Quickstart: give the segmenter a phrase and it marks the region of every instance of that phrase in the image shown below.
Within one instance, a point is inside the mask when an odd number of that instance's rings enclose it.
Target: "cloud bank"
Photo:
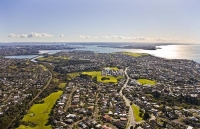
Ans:
[[[32,32],[34,33],[26,34],[22,34],[18,35],[13,33],[9,34],[8,37],[21,38],[35,38],[33,37],[39,38],[48,37],[52,37],[53,35],[45,33],[38,33]]]
[[[64,37],[64,34],[61,34],[60,37]]]
[[[169,41],[172,42],[178,42],[182,40],[179,39],[173,39],[175,38],[171,39],[166,38],[152,37],[136,37],[122,36],[115,35],[109,36],[100,36],[98,37],[94,36],[96,37],[89,36],[79,35],[80,38],[89,39],[117,39],[124,40],[139,41],[161,41],[166,42],[164,41],[169,42]]]

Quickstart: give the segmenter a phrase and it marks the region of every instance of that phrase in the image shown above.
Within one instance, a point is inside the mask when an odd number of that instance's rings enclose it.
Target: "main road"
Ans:
[[[132,108],[130,104],[130,100],[125,97],[122,92],[124,88],[125,89],[127,86],[128,82],[130,78],[127,73],[128,66],[125,70],[125,72],[124,72],[126,77],[126,81],[121,89],[119,93],[122,98],[123,96],[123,98],[125,102],[126,106],[129,106],[129,117],[127,129],[130,129],[131,126],[135,127],[136,121],[135,123],[135,118],[134,117]]]

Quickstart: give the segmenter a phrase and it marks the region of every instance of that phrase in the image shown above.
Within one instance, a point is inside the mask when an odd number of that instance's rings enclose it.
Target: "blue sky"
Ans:
[[[0,0],[0,42],[183,42],[200,43],[200,0]]]

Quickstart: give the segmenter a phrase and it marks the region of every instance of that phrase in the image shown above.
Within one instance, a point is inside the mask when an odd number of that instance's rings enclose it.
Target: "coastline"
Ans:
[[[163,44],[165,45],[160,45],[156,46],[156,50],[152,50],[136,49],[127,49],[117,48],[103,47],[99,47],[99,45],[84,45],[84,47],[81,47],[73,50],[75,50],[92,51],[100,53],[107,53],[120,52],[124,52],[141,53],[145,53],[149,54],[153,56],[169,59],[183,59],[192,60],[196,62],[200,63],[200,52],[199,54],[200,49],[200,45],[193,44],[191,45],[181,45],[183,44],[175,45],[169,45]],[[72,51],[70,50],[39,50],[39,54],[33,56],[35,57],[39,55],[41,55],[45,53],[50,54],[52,54],[63,51]],[[29,56],[31,55],[18,55],[16,56],[11,56],[12,57],[14,58],[15,57],[20,59],[20,56],[24,57],[22,56]],[[3,57],[8,58],[10,58],[10,56],[6,56]],[[29,57],[32,58],[34,57]]]

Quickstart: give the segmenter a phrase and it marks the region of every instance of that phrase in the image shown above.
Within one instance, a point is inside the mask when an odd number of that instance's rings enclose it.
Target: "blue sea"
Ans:
[[[147,53],[153,55],[157,57],[160,57],[170,59],[184,59],[193,60],[199,63],[200,63],[200,45],[173,45],[157,46],[157,47],[161,49],[154,50],[150,50],[134,49],[125,49],[111,48],[107,48],[103,47],[103,48],[95,46],[96,45],[89,45],[91,46],[86,46],[86,48],[82,48],[79,50],[88,50],[103,53],[118,52],[127,51],[125,52],[142,53]]]
[[[83,45],[84,48],[74,49],[77,50],[81,50],[92,51],[102,53],[122,52],[126,52],[141,53],[146,53],[159,57],[170,59],[184,59],[193,60],[199,63],[200,63],[200,45],[171,45],[157,46],[161,49],[154,50],[150,50],[134,49],[123,49],[115,48],[101,47],[97,47],[97,45]],[[47,53],[51,54],[62,51],[69,51],[67,50],[39,50],[40,54]],[[22,55],[20,56],[6,56],[6,58],[32,58],[38,55]]]

